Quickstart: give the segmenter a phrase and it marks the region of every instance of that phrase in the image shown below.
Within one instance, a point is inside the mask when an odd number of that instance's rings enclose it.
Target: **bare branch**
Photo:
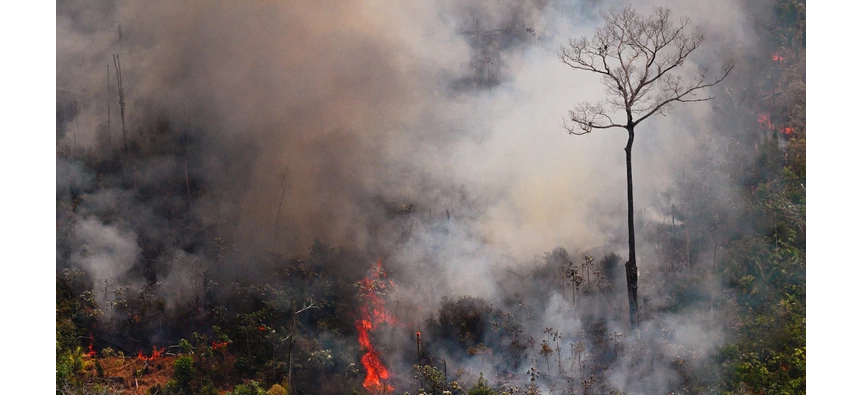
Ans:
[[[622,128],[626,127],[620,124],[614,123],[602,104],[591,104],[586,102],[582,102],[572,110],[570,110],[568,119],[564,119],[563,126],[570,134],[577,135],[581,135],[589,133],[594,129],[608,129],[617,127]]]
[[[697,83],[689,85],[687,88],[681,88],[681,78],[674,83],[669,85],[666,90],[670,95],[656,104],[653,109],[649,111],[638,119],[633,122],[634,126],[638,124],[663,108],[673,102],[697,102],[710,100],[714,97],[698,98],[694,98],[696,92],[716,85],[724,80],[729,74],[735,66],[735,61],[730,61],[723,66],[723,72],[720,77],[716,77],[714,81],[710,83],[704,83],[705,78],[702,74]]]
[[[318,309],[324,306],[319,302],[310,297],[308,297],[304,302],[303,307],[294,312],[294,315],[297,315],[301,313],[310,309]]]
[[[674,102],[697,102],[711,100],[711,96],[697,96],[698,92],[713,86],[724,80],[733,68],[734,62],[726,63],[718,77],[709,83],[705,72],[699,72],[695,78],[684,78],[680,73],[686,60],[705,40],[705,34],[699,30],[688,32],[691,22],[689,18],[682,18],[677,22],[672,21],[670,10],[662,7],[655,8],[653,14],[641,15],[630,6],[603,14],[605,25],[597,30],[591,39],[584,37],[569,40],[568,45],[563,45],[558,53],[560,60],[571,68],[599,74],[608,96],[606,103],[582,104],[570,111],[562,126],[571,133],[577,135],[589,133],[594,129],[633,126],[656,113],[662,114]],[[606,110],[605,105],[609,110],[626,112],[626,122],[614,122]]]

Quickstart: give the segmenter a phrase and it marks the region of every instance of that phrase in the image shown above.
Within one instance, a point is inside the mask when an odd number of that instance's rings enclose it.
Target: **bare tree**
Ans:
[[[278,210],[275,222],[275,229],[273,243],[271,251],[275,254],[275,251],[278,239],[279,223],[280,215],[282,210],[282,206],[287,187],[289,183],[287,177],[288,168],[286,167],[281,179],[281,183],[282,189],[280,198],[279,203]]]
[[[568,45],[563,45],[558,53],[559,60],[572,68],[599,74],[606,89],[607,100],[593,103],[583,102],[571,110],[563,125],[572,135],[590,134],[594,129],[622,128],[629,132],[626,147],[629,259],[625,265],[631,326],[636,327],[638,320],[638,277],[635,246],[631,151],[637,125],[656,113],[664,114],[674,102],[697,102],[713,99],[708,96],[696,96],[700,91],[715,85],[724,80],[734,67],[735,61],[727,61],[716,76],[709,78],[706,70],[699,70],[690,76],[683,72],[684,61],[704,42],[704,34],[699,31],[689,33],[690,18],[681,18],[678,23],[671,19],[671,11],[657,6],[651,14],[642,15],[629,6],[602,14],[606,25],[597,29],[592,38],[570,39]],[[625,120],[619,119],[624,111]]]
[[[107,96],[106,94],[107,116],[107,131],[108,129],[107,138],[109,150],[113,150],[111,130],[110,103],[110,81],[109,64],[106,64],[106,70],[107,82],[106,86],[107,90],[106,89]]]
[[[291,317],[291,325],[288,336],[280,340],[283,342],[288,340],[288,364],[287,393],[289,394],[293,392],[293,374],[292,363],[293,349],[297,336],[299,333],[297,329],[297,316],[305,311],[312,309],[318,309],[324,306],[325,302],[316,301],[311,297],[307,297],[301,308],[297,308],[294,301],[294,311]]]
[[[117,83],[119,102],[122,125],[123,140],[124,148],[124,153],[128,154],[128,146],[127,142],[124,112],[125,112],[125,99],[123,85],[122,72],[119,54],[113,54]]]

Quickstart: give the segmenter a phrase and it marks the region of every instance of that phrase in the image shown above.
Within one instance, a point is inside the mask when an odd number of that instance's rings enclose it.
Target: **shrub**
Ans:
[[[190,355],[193,354],[193,347],[191,343],[185,339],[181,339],[178,344],[179,349],[182,354]]]
[[[273,384],[271,388],[265,393],[268,395],[287,395],[287,390],[282,386],[278,384]]]
[[[194,372],[192,356],[183,356],[174,361],[173,379],[175,380],[180,391],[188,391]]]
[[[245,384],[240,384],[235,387],[233,392],[229,392],[225,395],[267,395],[266,391],[262,388],[261,388],[259,383],[253,380]]]
[[[480,376],[476,383],[467,391],[467,395],[494,395],[494,391],[490,386],[488,382],[484,377],[483,373],[480,373]]]

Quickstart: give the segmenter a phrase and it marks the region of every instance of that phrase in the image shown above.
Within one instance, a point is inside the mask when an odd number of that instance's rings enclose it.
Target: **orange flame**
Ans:
[[[214,342],[216,341],[212,342],[212,349],[217,350],[215,349],[225,348],[228,344],[228,342]]]
[[[389,372],[371,342],[369,332],[382,323],[394,324],[396,320],[385,311],[384,300],[376,292],[376,288],[384,288],[386,284],[382,282],[381,277],[387,277],[382,267],[382,262],[378,261],[371,274],[360,282],[360,291],[365,303],[360,307],[361,317],[355,324],[358,332],[358,340],[362,348],[366,351],[360,360],[366,371],[366,376],[362,386],[372,392],[391,392],[395,389],[384,382],[389,379]]]
[[[789,136],[793,133],[794,129],[791,127],[776,128],[774,124],[771,121],[770,115],[767,113],[760,113],[758,116],[758,122],[761,127],[768,130],[776,130],[788,136]]]
[[[773,129],[773,125],[771,122],[770,115],[767,113],[760,113],[758,116],[758,123],[759,123],[761,127],[768,129]]]
[[[772,59],[774,61],[779,63],[779,64],[783,63],[784,59],[782,56],[780,56],[777,52],[773,54]]]
[[[137,357],[139,360],[146,361],[155,360],[156,358],[164,356],[165,348],[159,349],[157,349],[154,345],[153,347],[153,351],[151,356],[149,357],[145,356],[141,350],[139,350]]]
[[[90,341],[90,343],[88,346],[88,352],[86,355],[90,357],[94,357],[96,356],[96,352],[94,349],[94,338],[91,334],[89,337]]]

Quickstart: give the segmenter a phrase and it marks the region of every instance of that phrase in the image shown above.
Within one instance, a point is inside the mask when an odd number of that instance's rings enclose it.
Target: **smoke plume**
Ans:
[[[251,271],[222,263],[262,253],[303,254],[316,240],[364,253],[370,260],[337,262],[351,272],[363,272],[379,257],[397,272],[400,299],[428,310],[409,312],[419,322],[445,298],[474,297],[489,301],[496,309],[521,303],[537,313],[525,320],[524,334],[542,340],[545,327],[559,330],[562,345],[586,343],[589,349],[617,353],[612,339],[598,345],[588,333],[627,333],[622,263],[614,259],[619,277],[604,280],[617,291],[602,291],[597,278],[587,304],[573,316],[568,284],[550,292],[547,283],[566,260],[580,265],[582,254],[594,255],[597,266],[605,254],[626,252],[624,132],[611,130],[573,138],[561,127],[563,115],[578,102],[601,100],[606,95],[596,76],[568,69],[555,53],[570,38],[591,34],[602,23],[599,12],[621,5],[616,2],[530,0],[245,2],[221,0],[184,2],[64,1],[57,2],[57,202],[75,209],[58,220],[58,268],[77,268],[112,290],[158,282],[177,305],[193,300],[194,278],[207,269],[226,279],[253,275]],[[681,353],[711,354],[722,341],[706,298],[676,311],[665,304],[669,290],[662,287],[660,242],[650,236],[659,228],[684,224],[671,207],[702,204],[732,216],[730,181],[716,172],[716,164],[734,160],[721,148],[731,137],[719,128],[735,115],[716,103],[676,106],[669,117],[652,119],[640,126],[633,154],[643,305],[648,312],[642,333],[612,366],[604,387],[656,393],[673,388],[681,379],[670,366]],[[724,50],[754,51],[752,6],[731,2],[674,2],[662,4],[705,30],[708,39],[689,65],[718,71]],[[710,198],[685,196],[674,184],[700,179]],[[475,376],[491,368],[474,358],[450,355]],[[537,360],[544,375],[546,362],[527,350],[515,367],[523,373]],[[699,281],[697,293],[711,296],[721,291],[713,280]],[[117,87],[120,69],[126,108],[121,115]],[[751,77],[743,70],[731,83],[738,87]],[[98,296],[100,305],[112,301],[111,291]],[[637,2],[636,9],[649,10],[653,3]],[[572,254],[560,258],[558,246]],[[641,351],[652,356],[644,365]]]

